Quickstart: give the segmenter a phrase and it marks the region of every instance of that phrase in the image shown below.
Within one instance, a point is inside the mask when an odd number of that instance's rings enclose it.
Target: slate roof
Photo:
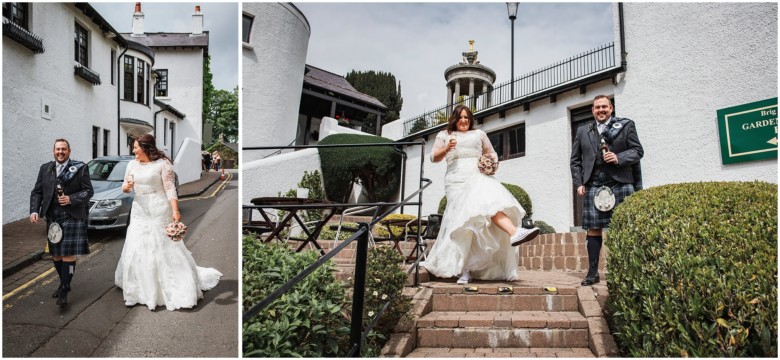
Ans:
[[[146,36],[142,37],[132,37],[132,33],[123,33],[121,34],[124,38],[146,46],[153,47],[208,47],[209,40],[208,31],[204,31],[202,36],[190,36],[192,33],[145,33]]]
[[[324,89],[350,97],[386,110],[386,106],[374,97],[357,91],[344,77],[310,65],[305,65],[308,70],[304,76],[304,83]]]

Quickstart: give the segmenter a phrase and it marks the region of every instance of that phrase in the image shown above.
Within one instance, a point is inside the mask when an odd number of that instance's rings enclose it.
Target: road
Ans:
[[[215,268],[224,274],[218,286],[206,292],[195,308],[168,312],[163,305],[151,311],[144,305],[125,307],[121,290],[114,285],[114,273],[124,242],[124,231],[109,231],[89,235],[104,239],[92,247],[92,254],[79,257],[67,307],[59,308],[51,296],[60,281],[52,271],[33,280],[23,288],[3,297],[3,357],[238,357],[239,293],[238,180],[235,173],[225,181],[219,181],[199,197],[182,199],[180,205],[183,220],[189,227],[185,243],[199,266]]]

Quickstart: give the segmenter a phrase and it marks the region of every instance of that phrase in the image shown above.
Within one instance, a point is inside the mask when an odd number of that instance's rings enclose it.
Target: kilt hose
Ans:
[[[611,220],[614,209],[627,197],[634,193],[634,189],[633,184],[627,183],[620,183],[614,180],[604,171],[596,170],[586,186],[586,193],[583,200],[583,229],[592,229],[590,228],[601,229],[608,228]],[[615,206],[612,210],[605,212],[596,209],[594,201],[597,190],[602,186],[606,186],[611,188],[615,196]]]
[[[47,230],[52,221],[57,221],[63,229],[63,235],[61,241],[55,245],[47,240],[49,248],[49,251],[52,256],[70,256],[88,254],[90,253],[87,233],[87,219],[75,219],[57,203],[52,205],[47,217]]]

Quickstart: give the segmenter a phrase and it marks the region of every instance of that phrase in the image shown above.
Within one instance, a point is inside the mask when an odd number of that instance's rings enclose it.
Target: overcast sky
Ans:
[[[216,89],[231,90],[238,85],[238,3],[163,3],[141,2],[144,15],[144,32],[192,32],[192,16],[196,5],[201,5],[201,11],[204,15],[204,30],[209,32],[209,53],[211,57],[211,69],[213,76],[212,82]],[[124,33],[132,32],[132,18],[134,11],[135,2],[121,3],[94,3],[89,3],[118,31]]]
[[[296,3],[311,25],[311,30],[306,63],[343,76],[351,70],[372,70],[390,72],[401,82],[404,102],[401,114],[401,119],[407,119],[446,104],[445,69],[462,61],[461,53],[468,50],[468,40],[473,39],[480,63],[494,70],[497,76],[496,85],[510,80],[511,27],[505,3],[397,3],[393,4],[343,3]],[[515,78],[529,72],[583,52],[614,41],[612,3],[520,3],[515,26]]]

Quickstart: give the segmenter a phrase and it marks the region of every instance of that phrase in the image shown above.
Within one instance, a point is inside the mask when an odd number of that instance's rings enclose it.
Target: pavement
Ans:
[[[45,222],[40,221],[36,224],[30,223],[29,219],[26,218],[3,225],[2,232],[3,280],[4,294],[6,290],[6,284],[16,283],[20,280],[27,281],[37,276],[40,271],[34,267],[39,265],[35,263],[44,257],[46,229]],[[215,183],[220,180],[221,172],[209,171],[211,172],[203,172],[200,179],[179,186],[179,199],[199,196]],[[6,277],[16,275],[14,281],[6,281]],[[229,169],[225,172],[236,172],[236,169]],[[51,267],[49,263],[47,267]]]

